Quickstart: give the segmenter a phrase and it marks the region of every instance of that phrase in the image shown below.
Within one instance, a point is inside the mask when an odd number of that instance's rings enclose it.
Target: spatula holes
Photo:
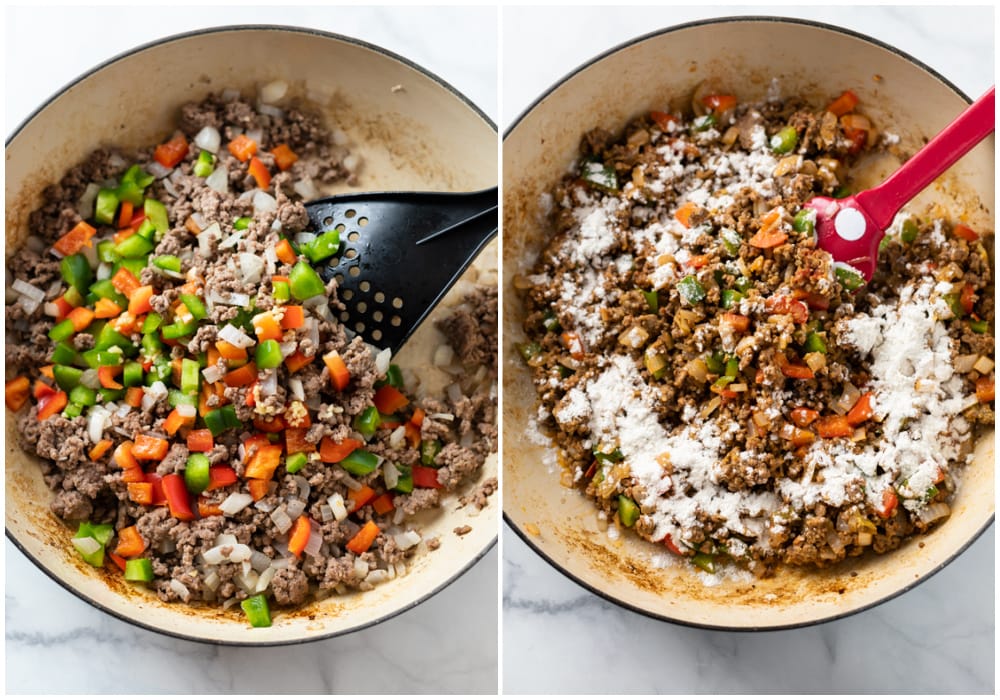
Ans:
[[[340,263],[340,257],[336,256],[330,258],[327,263],[328,267],[337,267]]]
[[[341,233],[342,233],[346,230],[346,226],[342,223],[340,223],[333,229]]]
[[[357,322],[356,322],[354,327],[357,332],[359,333],[363,333],[366,327],[364,323],[360,321],[359,321]]]
[[[355,249],[347,249],[345,252],[343,257],[347,259],[352,259],[356,258],[358,254]]]
[[[354,217],[357,213],[356,210],[350,209],[346,211],[344,216],[349,219]]]
[[[341,295],[343,299],[347,301],[351,300],[354,296],[354,290],[348,289],[343,290]]]
[[[323,219],[323,223],[324,227],[329,227],[333,224],[334,218],[329,216]]]
[[[358,226],[361,227],[367,226],[370,220],[366,217],[360,217],[358,220]]]
[[[392,306],[397,309],[398,309],[402,308],[403,304],[403,300],[402,299],[398,297],[394,297],[392,300]]]
[[[353,231],[348,234],[347,239],[347,240],[351,242],[355,242],[359,240],[360,236],[360,235],[357,231]]]
[[[345,279],[344,275],[340,273],[337,273],[334,277],[334,278],[338,284],[338,285],[342,285]]]
[[[381,322],[383,320],[384,316],[382,312],[378,310],[374,310],[372,314],[373,320],[377,322]]]
[[[349,320],[350,316],[348,312],[344,311],[339,314],[339,318],[342,322],[346,323]]]
[[[359,285],[360,291],[367,293],[371,290],[371,286],[370,282],[366,281],[362,281]]]
[[[355,308],[357,312],[362,314],[367,312],[367,303],[362,301],[357,303]]]
[[[382,339],[382,332],[381,330],[376,328],[371,333],[372,338],[377,341]]]
[[[355,278],[359,276],[361,271],[359,266],[354,266],[349,268],[348,272],[349,276]]]
[[[385,295],[382,291],[377,291],[374,295],[374,299],[378,304],[384,303],[385,299]]]
[[[390,320],[390,324],[395,327],[396,327],[400,326],[401,322],[401,318],[398,316],[393,316]]]

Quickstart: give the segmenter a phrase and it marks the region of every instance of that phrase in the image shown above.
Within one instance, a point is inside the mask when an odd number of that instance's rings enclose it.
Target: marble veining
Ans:
[[[995,533],[993,527],[943,571],[902,596],[866,612],[815,627],[778,632],[738,633],[703,630],[657,621],[626,610],[584,590],[546,563],[505,526],[503,533],[503,688],[505,693],[681,693],[994,692],[994,589]],[[921,59],[975,98],[993,83],[993,8],[869,7],[704,7],[582,8],[504,8],[502,110],[505,127],[546,90],[580,64],[626,40],[666,26],[711,17],[743,14],[798,16],[843,26],[878,38]]]
[[[6,691],[13,693],[206,693],[301,692],[316,693],[497,692],[498,551],[497,547],[448,588],[421,605],[385,623],[344,637],[296,646],[265,649],[220,647],[178,640],[139,629],[92,608],[50,580],[8,542],[5,546]],[[189,8],[181,13],[172,7],[15,8],[6,11],[7,101],[7,135],[38,105],[82,71],[132,47],[174,33],[233,23],[264,23],[311,27],[355,37],[398,53],[446,80],[496,121],[498,116],[496,9],[488,7],[411,8],[403,7],[264,7],[234,6]],[[128,26],[128,32],[108,32],[108,26]],[[30,62],[32,70],[18,71],[13,67]]]

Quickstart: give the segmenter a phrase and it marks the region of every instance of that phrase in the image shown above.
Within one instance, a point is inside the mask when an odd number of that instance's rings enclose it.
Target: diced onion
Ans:
[[[250,253],[240,253],[238,257],[242,279],[245,284],[256,284],[260,282],[262,273],[264,268],[264,261],[260,256]]]
[[[294,353],[297,347],[297,341],[294,340],[279,344],[279,346],[282,356],[282,358],[286,358]]]
[[[197,407],[187,404],[179,404],[176,408],[178,415],[182,417],[189,418],[194,418],[197,414]]]
[[[288,88],[287,82],[280,80],[275,80],[262,86],[259,93],[260,100],[264,103],[275,103],[284,97]]]
[[[176,198],[179,197],[179,192],[176,187],[174,183],[173,174],[179,173],[180,171],[175,170],[171,177],[164,178],[162,182],[163,186],[167,193]]]
[[[362,488],[362,484],[345,472],[341,478],[340,481],[351,490],[356,491]]]
[[[323,538],[321,529],[318,526],[314,524],[310,531],[310,536],[304,548],[305,552],[312,556],[318,556],[323,543]]]
[[[228,194],[229,190],[229,174],[227,168],[222,165],[218,165],[215,169],[205,180],[205,185],[211,189],[221,194]]]
[[[320,510],[321,518],[323,522],[328,522],[334,519],[332,508],[327,504],[325,503],[320,505]]]
[[[295,243],[300,246],[306,245],[313,241],[316,237],[315,233],[307,231],[301,231],[295,235]]]
[[[243,238],[243,231],[237,231],[219,243],[219,249],[222,250],[236,247]]]
[[[37,310],[41,303],[41,302],[29,298],[22,295],[18,300],[19,305],[23,307],[27,314],[31,315]]]
[[[251,346],[255,342],[252,338],[239,328],[233,325],[227,325],[218,332],[218,338],[238,348],[246,348]]]
[[[402,448],[405,442],[406,431],[404,425],[399,425],[390,435],[389,442],[391,447],[395,449]],[[392,489],[396,484],[388,485],[389,480],[388,473],[390,467],[390,463],[387,463],[384,476],[386,477],[387,486]]]
[[[277,570],[269,566],[267,569],[260,573],[255,589],[255,593],[262,593],[268,588]]]
[[[145,388],[142,400],[141,407],[143,411],[148,411],[161,399],[166,398],[168,391],[166,387],[162,381],[158,380],[151,385]]]
[[[264,572],[271,564],[271,559],[261,552],[257,551],[252,551],[250,562],[253,569],[260,573]]]
[[[253,129],[249,129],[245,132],[247,137],[255,142],[259,145],[263,142],[263,130],[260,128],[255,128]]]
[[[288,385],[294,398],[300,401],[305,401],[305,397],[304,386],[302,380],[296,377],[292,377],[288,379]]]
[[[234,578],[234,579],[242,590],[248,593],[255,593],[259,580],[259,576],[255,571],[251,570],[247,572],[243,571],[238,571]]]
[[[217,590],[220,583],[220,578],[216,570],[213,569],[203,576],[202,583],[204,587],[213,592]]]
[[[73,538],[71,541],[75,548],[84,556],[88,556],[95,553],[100,550],[102,545],[93,537],[84,537],[80,538]]]
[[[240,98],[241,94],[239,90],[234,88],[225,88],[222,92],[221,97],[224,102],[231,102],[236,100]]]
[[[954,371],[960,374],[966,374],[971,372],[978,358],[976,353],[956,356],[953,363]]]
[[[454,351],[449,344],[441,344],[435,350],[433,358],[433,365],[440,367],[450,365],[454,356]]]
[[[238,543],[232,546],[232,551],[229,556],[229,560],[233,563],[240,563],[245,561],[249,561],[252,555],[252,551],[248,545]]]
[[[169,586],[172,591],[176,593],[183,602],[188,602],[190,599],[190,591],[183,583],[176,579],[171,579]]]
[[[261,103],[256,107],[259,113],[279,119],[284,118],[284,112],[282,109],[270,104]]]
[[[422,539],[420,535],[413,530],[409,530],[394,536],[394,540],[399,548],[404,551],[407,550],[420,543]]]
[[[82,373],[79,382],[90,389],[97,389],[101,388],[101,385],[97,369],[89,368]]]
[[[253,498],[250,494],[242,493],[232,493],[220,504],[220,508],[226,515],[232,515],[238,512],[253,502]]]
[[[57,317],[61,314],[61,310],[55,303],[51,302],[44,303],[43,310],[44,314],[48,316]]]
[[[318,198],[319,192],[310,176],[305,176],[301,179],[293,184],[293,191],[305,200],[312,200]]]
[[[221,379],[224,373],[217,365],[210,365],[203,370],[202,374],[206,382],[213,384]]]
[[[392,353],[390,348],[381,349],[376,355],[374,361],[376,370],[379,376],[384,376],[388,370],[390,365]]]
[[[279,533],[284,534],[292,527],[292,520],[284,509],[280,508],[271,513],[270,517],[277,529]]]
[[[97,280],[102,280],[110,278],[112,274],[112,265],[106,262],[101,262],[98,266],[95,275]]]
[[[148,163],[146,167],[150,174],[154,175],[156,178],[161,179],[166,178],[174,169],[165,167],[155,160]]]
[[[446,393],[449,399],[453,404],[457,404],[462,399],[463,395],[461,387],[456,381],[455,383],[449,384],[446,388]]]
[[[831,408],[840,415],[846,414],[857,402],[861,395],[860,390],[856,388],[852,383],[847,383],[842,394],[831,404]]]
[[[77,212],[82,219],[90,219],[93,217],[96,198],[101,188],[97,183],[89,183],[86,187],[83,193],[77,203]]]
[[[12,288],[23,296],[38,302],[44,301],[45,293],[41,288],[19,279],[15,279],[12,285]]]
[[[277,202],[275,198],[267,192],[261,191],[257,191],[253,197],[253,205],[255,214],[258,214],[275,211],[277,210]]]
[[[302,475],[297,474],[292,478],[296,484],[298,492],[298,498],[307,503],[311,492],[311,487],[308,481]]]
[[[219,131],[214,127],[209,125],[202,128],[194,138],[194,142],[200,149],[208,151],[212,153],[217,153],[221,144],[221,136]]]
[[[269,371],[261,374],[259,380],[260,394],[265,397],[273,396],[277,391],[277,372],[273,371]]]
[[[306,505],[303,501],[296,499],[292,499],[287,502],[286,509],[287,516],[291,519],[296,519],[304,512]]]
[[[984,375],[988,374],[994,368],[994,362],[987,356],[984,355],[979,357],[973,365],[973,369]]]
[[[338,493],[336,493],[329,497],[327,502],[333,513],[335,519],[339,522],[345,520],[348,516],[348,514],[342,495]]]
[[[428,415],[431,419],[436,420],[451,422],[453,422],[455,418],[454,414],[450,413],[433,413]],[[458,386],[456,383],[449,386]]]
[[[919,521],[925,524],[929,524],[946,517],[950,515],[950,507],[946,504],[942,502],[934,502],[927,505],[919,515]]]
[[[272,502],[265,499],[257,502],[254,507],[258,510],[262,512],[268,513],[274,510],[275,504]]]
[[[381,569],[375,569],[377,570],[371,571],[365,579],[365,582],[373,585],[376,584],[381,583],[389,579],[388,571]]]
[[[217,565],[229,559],[222,554],[223,547],[224,547],[233,545],[218,545],[202,553],[202,557],[207,565]]]
[[[342,162],[344,167],[349,171],[353,172],[357,170],[361,164],[361,160],[359,155],[352,153],[344,158]]]
[[[204,229],[196,236],[199,244],[199,251],[203,257],[209,258],[212,254],[212,242],[221,238],[221,229],[218,223],[213,223]]]
[[[354,571],[355,577],[363,580],[367,576],[369,568],[367,561],[359,557],[354,560]]]
[[[88,435],[94,444],[98,443],[102,438],[104,430],[110,423],[110,411],[100,407],[95,407],[91,412],[88,418]]]
[[[284,558],[280,559],[276,559],[272,560],[271,567],[275,569],[282,569],[287,568],[293,564],[294,560],[291,558]]]

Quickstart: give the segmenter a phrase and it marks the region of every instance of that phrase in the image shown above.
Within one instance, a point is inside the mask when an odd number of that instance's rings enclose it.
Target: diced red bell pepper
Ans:
[[[152,485],[152,505],[155,506],[167,505],[167,498],[162,483],[162,478],[154,472],[152,473],[145,474],[145,480]]]
[[[68,396],[64,390],[46,395],[38,399],[38,405],[37,420],[43,421],[61,411],[65,408],[68,402]]]
[[[156,147],[154,151],[154,159],[166,168],[173,168],[181,162],[187,153],[188,149],[188,144],[185,137],[181,134],[177,134],[167,142]]]
[[[393,386],[386,384],[376,390],[373,401],[380,414],[385,415],[393,414],[400,410],[409,404],[409,399]]]
[[[16,413],[27,402],[30,392],[30,379],[26,376],[21,376],[6,382],[5,387],[5,402],[8,408]]]
[[[872,400],[873,396],[872,392],[867,392],[861,396],[847,414],[846,418],[848,423],[853,427],[859,425],[872,417],[873,413]]]
[[[437,470],[430,467],[426,467],[421,465],[412,465],[411,470],[413,481],[415,487],[424,488],[440,489],[442,486],[438,480],[437,475]]]
[[[191,508],[190,497],[183,478],[180,474],[172,473],[162,477],[161,485],[172,517],[184,521],[193,520],[195,515]]]
[[[311,535],[311,524],[309,518],[305,515],[300,515],[296,521],[291,532],[288,545],[289,552],[293,553],[297,558],[301,555]]]
[[[330,437],[326,436],[321,440],[320,447],[320,454],[321,460],[325,463],[336,463],[342,461],[355,450],[365,445],[362,441],[352,438],[348,438],[340,442],[333,441]]]
[[[210,481],[205,491],[210,491],[219,488],[231,485],[237,482],[238,477],[234,469],[229,466],[222,465],[209,467]]]

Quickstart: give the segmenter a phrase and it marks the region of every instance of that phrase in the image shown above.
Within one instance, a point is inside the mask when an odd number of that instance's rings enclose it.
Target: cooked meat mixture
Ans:
[[[978,430],[994,426],[994,338],[993,235],[932,214],[899,214],[883,242],[878,271],[870,283],[816,247],[813,214],[802,206],[814,195],[845,196],[848,170],[863,153],[899,140],[876,130],[849,91],[820,110],[796,98],[739,104],[735,96],[700,90],[688,115],[653,112],[633,121],[617,137],[598,128],[582,138],[580,163],[553,194],[555,232],[531,274],[514,279],[528,306],[520,352],[531,369],[540,400],[539,419],[553,435],[569,480],[592,497],[608,520],[666,548],[708,572],[733,561],[763,576],[782,564],[823,566],[871,550],[882,553],[943,520]]]
[[[442,494],[479,478],[485,458],[496,449],[496,288],[476,287],[440,324],[460,360],[452,364],[460,376],[442,397],[425,396],[417,378],[337,324],[337,283],[324,284],[312,266],[337,252],[340,232],[312,232],[302,201],[317,197],[323,185],[352,178],[360,160],[315,115],[291,105],[274,106],[228,91],[180,108],[179,131],[163,144],[132,154],[101,148],[44,192],[45,204],[31,215],[29,243],[9,259],[6,316],[7,406],[16,411],[22,449],[39,456],[56,515],[79,526],[72,543],[88,563],[122,568],[126,579],[151,585],[163,600],[242,606],[254,626],[269,624],[268,600],[289,607],[329,593],[363,588],[403,574],[423,538],[408,517],[439,505]],[[496,485],[491,479],[470,498],[481,508]]]

